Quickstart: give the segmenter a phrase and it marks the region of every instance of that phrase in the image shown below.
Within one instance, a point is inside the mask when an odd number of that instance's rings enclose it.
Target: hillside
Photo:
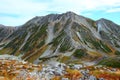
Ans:
[[[16,29],[13,29],[8,32],[6,28],[5,27],[4,36],[2,31],[0,31],[0,37],[1,41],[0,50],[0,54],[8,54],[18,56],[27,61],[30,62],[38,64],[42,62],[58,61],[61,62],[69,64],[70,63],[82,63],[87,64],[89,61],[92,64],[98,63],[100,61],[106,58],[119,56],[120,54],[120,26],[106,19],[102,19],[95,21],[91,19],[78,15],[72,12],[66,12],[68,13],[58,14],[50,14],[45,16],[35,17]]]
[[[41,64],[37,65],[26,62],[15,56],[7,55],[0,55],[0,80],[120,80],[120,70],[119,68],[115,68],[100,66],[88,66],[81,64],[74,65],[72,64],[67,65],[63,63],[56,62],[49,64]]]

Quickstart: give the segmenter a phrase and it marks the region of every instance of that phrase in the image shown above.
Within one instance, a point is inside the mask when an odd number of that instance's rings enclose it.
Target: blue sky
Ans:
[[[71,11],[83,16],[88,17],[94,20],[97,20],[101,18],[105,18],[111,20],[116,23],[120,25],[120,0],[0,0],[0,24],[12,26],[18,26],[23,24],[32,18],[36,16],[43,16],[52,13],[64,13],[68,11]]]

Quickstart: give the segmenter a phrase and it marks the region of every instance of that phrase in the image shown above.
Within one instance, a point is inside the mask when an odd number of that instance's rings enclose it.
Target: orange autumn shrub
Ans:
[[[66,68],[67,74],[64,75],[65,78],[69,78],[71,80],[76,80],[80,78],[81,76],[82,78],[82,74],[77,70],[67,69]]]
[[[120,80],[120,76],[119,75],[106,73],[102,73],[97,76],[100,78],[101,78],[101,77],[105,79],[106,80]]]
[[[51,79],[52,80],[61,80],[61,77],[60,76],[56,76]]]
[[[120,75],[119,75],[114,72],[101,71],[94,71],[90,73],[92,74],[98,78],[104,78],[106,80],[120,80]]]
[[[0,80],[9,80],[7,77],[1,76],[0,75]]]

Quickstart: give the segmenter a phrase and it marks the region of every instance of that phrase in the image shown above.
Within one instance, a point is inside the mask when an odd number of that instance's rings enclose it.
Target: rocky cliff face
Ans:
[[[88,18],[81,16],[78,15],[72,12],[66,12],[68,13],[58,14],[51,14],[46,16],[36,17],[32,19],[17,29],[12,31],[13,32],[8,35],[7,36],[7,40],[10,40],[3,44],[5,45],[0,47],[0,54],[9,54],[18,56],[27,61],[35,63],[39,63],[42,61],[46,61],[54,60],[66,63],[75,63],[92,62],[96,63],[107,57],[116,56],[120,55],[120,26],[110,21],[105,19],[101,19],[97,21],[92,20]],[[1,40],[2,39],[4,38],[0,36]],[[0,32],[2,35],[1,31]]]

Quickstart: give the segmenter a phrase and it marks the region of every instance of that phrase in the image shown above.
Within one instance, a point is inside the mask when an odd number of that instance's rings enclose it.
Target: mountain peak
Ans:
[[[110,21],[110,20],[103,18],[101,18],[97,21]]]
[[[68,17],[72,17],[78,14],[75,13],[70,11],[67,12],[62,14],[62,15],[66,15]]]
[[[45,16],[37,16],[27,22],[28,23],[39,23],[44,24],[42,23],[49,21],[47,22],[51,21],[55,21],[60,19],[64,17],[64,19],[73,18],[74,18],[75,15],[78,15],[76,13],[69,11],[68,12],[60,14],[49,14]]]
[[[105,23],[118,25],[119,24],[117,24],[110,20],[103,18],[100,19],[96,21],[99,22],[104,22]]]
[[[71,11],[69,11],[64,14],[74,15],[77,14]]]

